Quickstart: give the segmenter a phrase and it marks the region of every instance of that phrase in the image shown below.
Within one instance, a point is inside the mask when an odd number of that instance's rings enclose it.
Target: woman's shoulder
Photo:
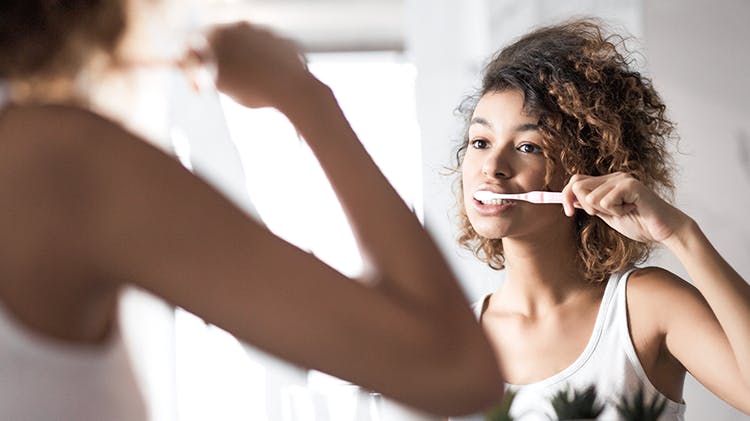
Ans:
[[[655,266],[636,268],[628,277],[628,290],[636,292],[648,291],[652,294],[669,294],[673,292],[693,288],[690,284],[679,276],[672,272],[664,268]]]
[[[627,284],[627,299],[628,307],[631,313],[638,309],[653,315],[663,314],[667,316],[674,313],[678,306],[682,303],[691,302],[695,300],[702,300],[701,294],[694,286],[671,271],[658,267],[645,267],[634,270],[630,275]]]
[[[11,142],[15,139],[26,144],[39,140],[50,146],[49,139],[70,140],[84,141],[100,134],[126,134],[126,130],[115,122],[93,111],[78,106],[65,104],[33,104],[31,105],[15,105],[8,107],[0,119],[0,135],[5,142]]]
[[[69,163],[65,167],[66,173],[71,175],[75,172],[81,175],[96,177],[99,172],[111,173],[119,167],[128,167],[130,163],[140,162],[146,156],[164,155],[161,151],[117,122],[93,111],[72,105],[56,104],[16,105],[8,108],[0,118],[0,143],[4,150],[4,160],[30,175],[41,176],[52,171],[61,171],[61,165],[49,165],[53,163]]]
[[[45,207],[58,210],[62,214],[79,212],[86,203],[93,204],[100,202],[101,198],[124,188],[132,188],[133,184],[113,183],[115,179],[132,179],[131,174],[141,168],[145,171],[156,172],[171,159],[114,121],[96,113],[79,107],[55,104],[51,105],[16,105],[8,108],[0,117],[0,146],[3,152],[0,156],[0,195],[5,203],[13,202],[19,211],[26,207]],[[141,177],[143,186],[138,187],[148,188],[148,181]]]
[[[4,151],[5,165],[18,166],[19,170],[40,175],[45,172],[59,167],[49,164],[53,162],[75,162],[79,168],[84,169],[86,160],[97,154],[102,159],[107,159],[107,154],[101,152],[113,144],[132,136],[123,127],[111,120],[89,110],[71,105],[53,104],[43,105],[15,105],[7,108],[0,118],[0,143]]]

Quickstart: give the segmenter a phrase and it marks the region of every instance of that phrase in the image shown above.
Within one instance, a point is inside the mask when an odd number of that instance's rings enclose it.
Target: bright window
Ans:
[[[240,344],[228,334],[181,310],[177,316],[177,391],[179,420],[186,421],[211,419],[234,420],[379,420],[376,399],[348,384],[320,373],[303,371]],[[282,115],[272,110],[248,110],[223,97],[222,104],[231,135],[239,151],[245,171],[247,189],[263,220],[273,232],[301,248],[309,251],[344,274],[355,276],[362,270],[362,263],[352,234],[330,186],[308,147],[298,139],[293,128]],[[420,148],[414,97],[415,69],[397,53],[361,53],[316,54],[308,57],[311,71],[331,87],[351,124],[372,157],[405,201],[420,216],[422,208]]]

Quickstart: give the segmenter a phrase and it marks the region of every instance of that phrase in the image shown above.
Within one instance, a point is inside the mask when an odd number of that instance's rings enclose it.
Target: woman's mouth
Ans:
[[[499,214],[509,209],[515,205],[515,201],[506,199],[492,199],[481,201],[473,198],[473,206],[474,210],[481,215],[486,216],[494,216]]]
[[[488,199],[480,200],[475,198],[475,200],[485,205],[494,205],[507,204],[511,204],[512,202],[511,200],[507,199]]]

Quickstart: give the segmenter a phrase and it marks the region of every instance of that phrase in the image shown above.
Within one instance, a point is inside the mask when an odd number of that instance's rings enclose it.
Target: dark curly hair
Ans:
[[[633,68],[633,60],[624,45],[626,39],[616,34],[607,34],[601,21],[586,17],[534,30],[499,52],[485,67],[480,91],[462,102],[459,111],[464,117],[466,128],[462,142],[456,153],[456,170],[460,169],[468,144],[468,125],[477,102],[486,93],[516,89],[523,94],[525,113],[538,117],[544,155],[547,163],[546,180],[548,186],[554,177],[562,175],[566,183],[574,174],[601,175],[617,172],[628,173],[663,196],[671,199],[674,186],[672,179],[672,161],[668,152],[668,141],[672,139],[674,124],[665,116],[665,106],[649,80]],[[593,217],[579,210],[575,217],[577,231],[579,263],[588,281],[604,280],[609,275],[646,260],[653,246],[631,240],[612,229],[598,217]],[[495,269],[504,268],[502,240],[483,238],[476,233],[469,222],[463,203],[460,199],[460,228],[459,243]],[[459,171],[459,197],[462,197]]]
[[[128,0],[2,0],[0,4],[0,78],[32,80],[74,76],[96,53],[114,51],[121,37],[125,31],[127,6]]]

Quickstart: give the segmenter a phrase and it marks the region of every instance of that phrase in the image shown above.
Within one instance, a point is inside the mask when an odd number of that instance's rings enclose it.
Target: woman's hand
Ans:
[[[628,174],[620,172],[601,176],[574,175],[563,190],[565,215],[573,216],[577,207],[591,215],[598,216],[614,229],[631,239],[643,242],[664,242],[682,227],[687,226],[691,220],[688,216],[659,197],[656,193]]]
[[[217,88],[245,106],[256,108],[269,106],[282,109],[299,94],[301,89],[316,80],[307,70],[304,58],[292,41],[275,35],[269,31],[246,23],[237,23],[232,25],[216,27],[209,32],[208,39],[217,67]]]

